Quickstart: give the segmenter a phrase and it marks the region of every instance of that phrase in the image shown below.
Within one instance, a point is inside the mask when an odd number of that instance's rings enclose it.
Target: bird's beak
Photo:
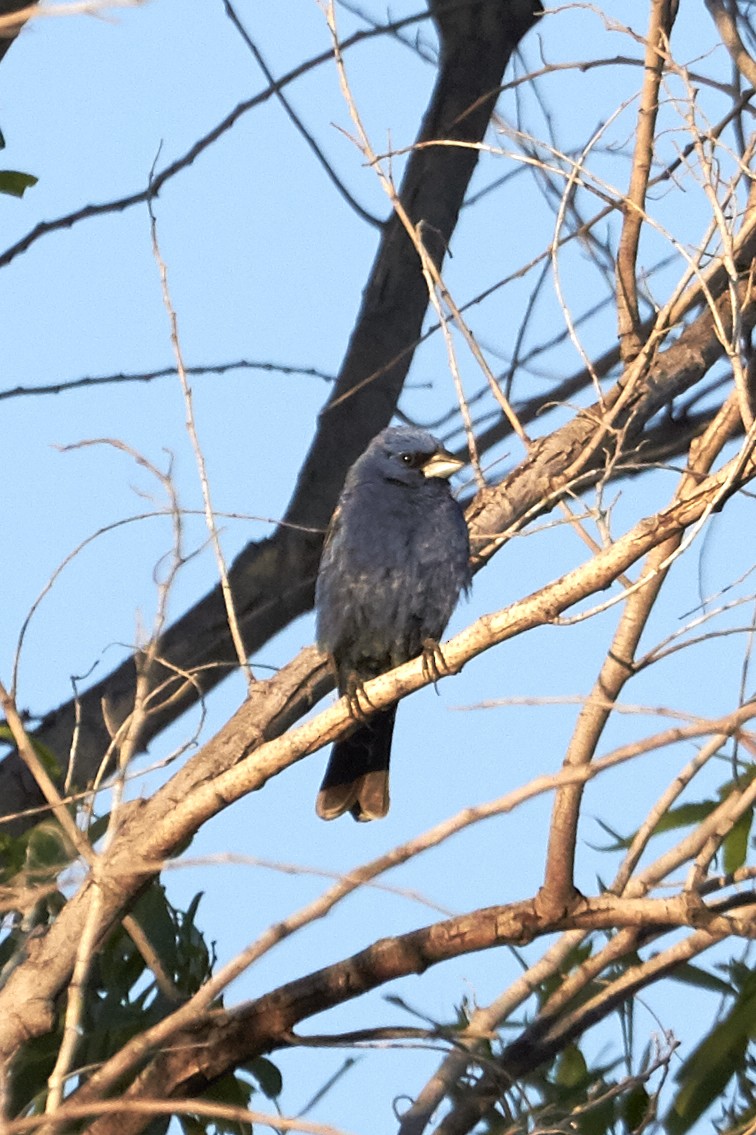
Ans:
[[[429,478],[448,478],[464,466],[464,462],[443,448],[435,452],[421,467],[422,474]]]

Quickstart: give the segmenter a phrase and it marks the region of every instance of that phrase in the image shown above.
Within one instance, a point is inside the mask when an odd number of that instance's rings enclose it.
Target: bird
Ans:
[[[327,532],[316,583],[316,633],[319,647],[332,657],[340,695],[350,698],[357,722],[352,732],[333,745],[315,808],[321,819],[332,820],[348,811],[358,822],[383,818],[389,810],[389,765],[396,705],[366,715],[360,693],[364,682],[422,653],[434,664],[439,641],[462,591],[468,591],[471,581],[469,535],[462,508],[453,496],[447,479],[464,465],[430,433],[418,427],[394,426],[380,432],[349,470]]]

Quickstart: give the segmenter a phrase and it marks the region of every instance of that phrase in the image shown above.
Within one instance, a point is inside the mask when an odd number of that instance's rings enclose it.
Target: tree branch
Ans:
[[[29,18],[34,14],[38,0],[0,0],[0,61],[1,61]]]
[[[145,1128],[143,1118],[127,1114],[129,1099],[200,1092],[232,1066],[292,1043],[292,1030],[306,1018],[353,999],[400,977],[421,973],[449,959],[508,944],[523,944],[551,933],[578,929],[582,931],[654,926],[657,931],[690,926],[696,930],[691,939],[700,952],[699,938],[709,944],[734,932],[747,937],[756,937],[756,895],[751,895],[751,905],[740,910],[734,926],[730,916],[691,908],[685,897],[631,900],[607,896],[579,900],[572,911],[552,920],[539,915],[535,900],[478,910],[402,935],[380,940],[351,957],[282,986],[261,997],[231,1010],[214,1012],[177,1037],[167,1051],[159,1052],[121,1097],[125,1113],[116,1119],[106,1116],[92,1124],[87,1135],[134,1135]],[[669,957],[642,966],[642,975],[631,970],[616,996],[626,997],[649,982],[660,966],[669,965]],[[515,1055],[515,1045],[511,1045],[510,1065]]]
[[[677,0],[652,0],[650,25],[645,46],[644,79],[639,110],[629,188],[624,204],[624,217],[616,264],[618,328],[622,358],[630,363],[641,351],[640,322],[637,288],[637,257],[645,211],[646,195],[652,167],[660,85],[671,31],[677,9]]]

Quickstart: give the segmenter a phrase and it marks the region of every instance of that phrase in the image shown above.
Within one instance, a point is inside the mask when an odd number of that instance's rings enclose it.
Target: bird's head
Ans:
[[[446,479],[463,467],[464,463],[444,448],[439,440],[426,431],[415,427],[389,427],[375,437],[366,451],[356,464],[355,471],[359,465],[361,470],[379,473],[385,479],[405,485],[418,485],[431,478]]]

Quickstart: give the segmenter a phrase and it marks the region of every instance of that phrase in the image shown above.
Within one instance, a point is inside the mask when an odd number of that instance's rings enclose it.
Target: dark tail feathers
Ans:
[[[317,799],[316,810],[321,819],[332,820],[349,810],[357,821],[367,821],[384,817],[389,810],[389,768],[391,743],[397,706],[395,705],[371,715],[368,721],[360,725],[346,738],[334,744],[324,778]]]

